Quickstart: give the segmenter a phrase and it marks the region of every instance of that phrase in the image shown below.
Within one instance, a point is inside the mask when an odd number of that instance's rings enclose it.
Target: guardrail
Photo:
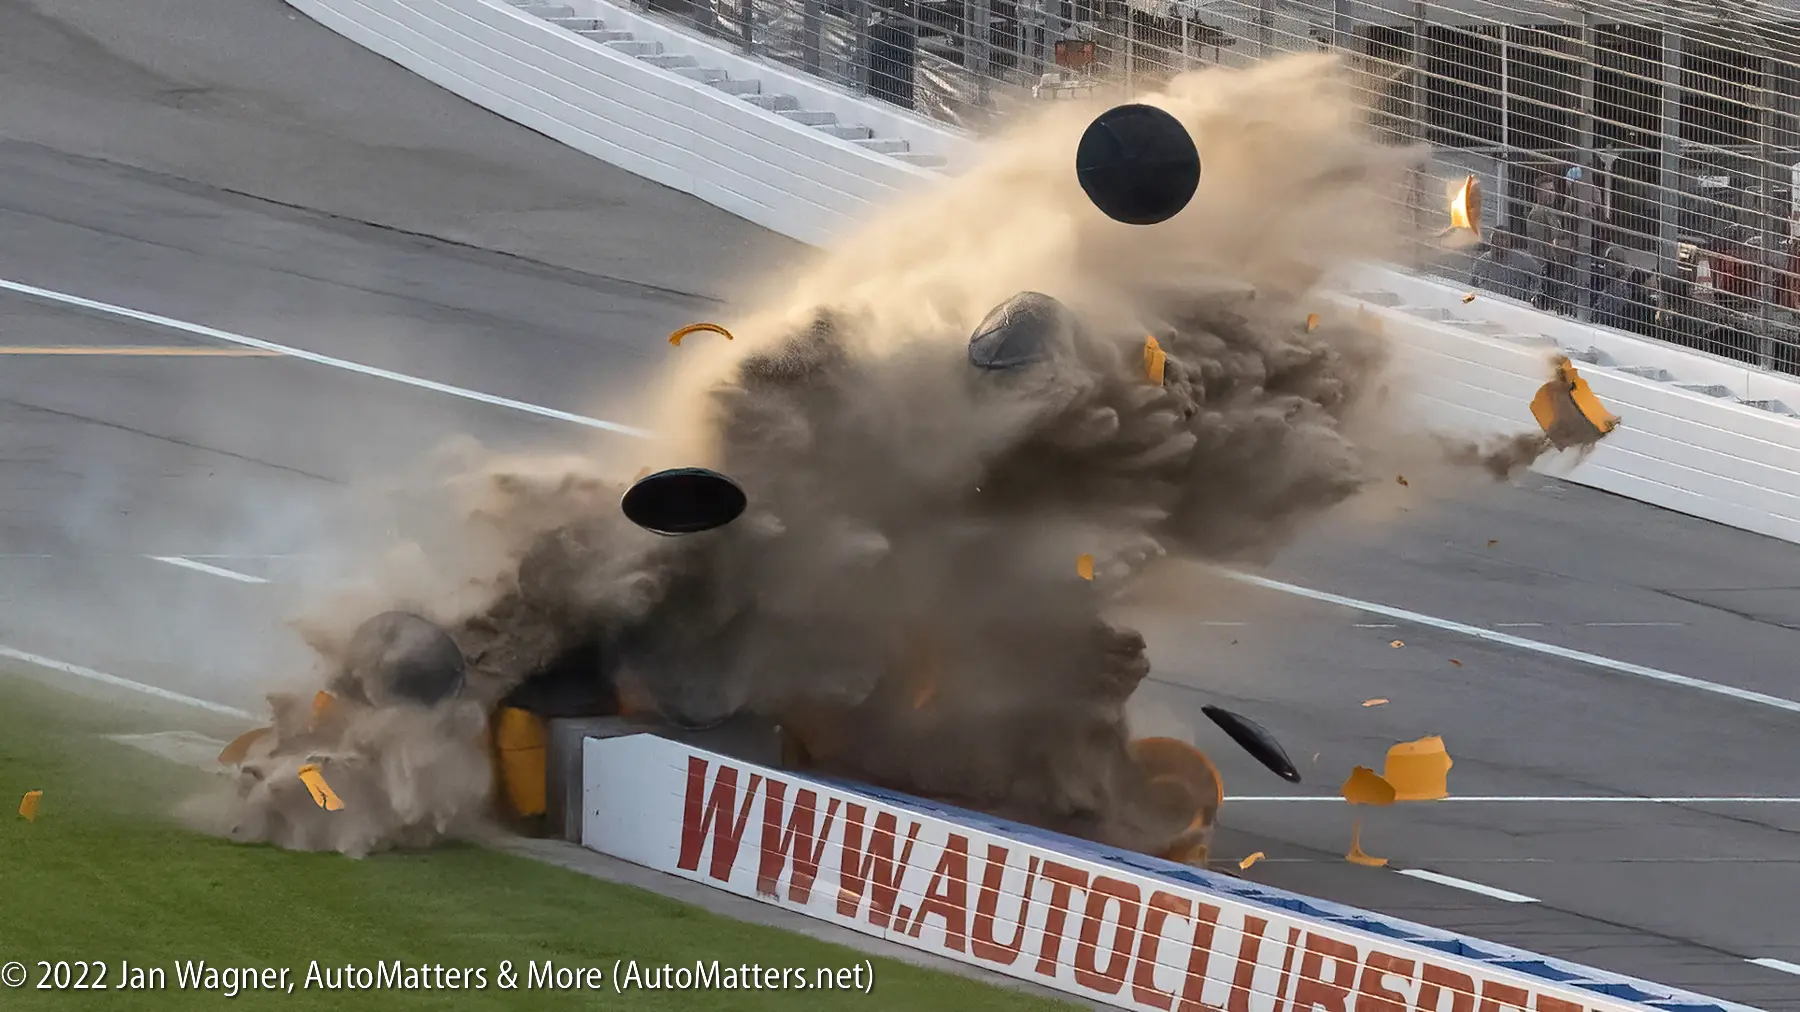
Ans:
[[[1270,1010],[1473,1010],[1503,1012],[1749,1012],[1753,1009],[1168,862],[896,793],[769,768],[647,734],[583,740],[583,845],[591,849],[887,940],[1124,1009],[1251,1012]]]

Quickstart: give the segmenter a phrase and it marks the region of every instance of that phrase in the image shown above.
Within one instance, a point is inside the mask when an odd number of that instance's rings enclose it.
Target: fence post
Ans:
[[[965,6],[969,37],[965,43],[965,61],[975,73],[978,92],[978,104],[986,109],[991,93],[991,13],[989,0],[971,0]]]
[[[804,68],[809,73],[816,75],[821,74],[822,64],[822,53],[824,42],[824,25],[822,13],[822,0],[805,0],[803,11],[803,26],[802,33],[805,50],[803,57]]]
[[[754,0],[740,0],[741,37],[740,42],[746,56],[754,55]]]
[[[855,15],[855,38],[853,56],[853,68],[854,88],[857,94],[868,94],[870,82],[871,50],[872,37],[871,32],[871,8],[869,0],[856,0],[854,5]]]
[[[1683,39],[1680,29],[1672,17],[1665,24],[1662,35],[1662,63],[1658,197],[1659,226],[1658,233],[1658,252],[1659,274],[1662,279],[1672,279],[1677,275],[1681,194],[1681,144],[1680,140],[1682,99],[1681,73],[1683,61]]]
[[[1758,76],[1757,98],[1760,207],[1760,246],[1758,288],[1762,368],[1775,370],[1775,348],[1774,309],[1780,290],[1776,268],[1785,265],[1785,258],[1779,255],[1773,224],[1776,211],[1774,189],[1776,180],[1773,147],[1777,100],[1774,84],[1776,69],[1772,44],[1761,25],[1750,29],[1756,33],[1756,72]]]
[[[1581,19],[1579,61],[1580,70],[1578,159],[1581,167],[1581,183],[1573,189],[1579,200],[1576,275],[1577,287],[1577,318],[1584,323],[1592,321],[1596,278],[1593,251],[1595,216],[1599,208],[1591,196],[1597,183],[1594,162],[1595,138],[1594,106],[1595,102],[1596,30],[1593,13],[1588,4],[1584,1],[1580,6]]]

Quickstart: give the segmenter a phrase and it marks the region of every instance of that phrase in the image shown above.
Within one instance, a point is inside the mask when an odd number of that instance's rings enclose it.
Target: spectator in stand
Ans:
[[[1648,336],[1654,331],[1655,305],[1652,289],[1652,275],[1631,262],[1629,253],[1615,244],[1605,251],[1596,293],[1594,323]]]
[[[1489,247],[1474,263],[1471,282],[1474,287],[1532,304],[1539,293],[1544,272],[1544,264],[1524,249],[1524,238],[1514,232],[1502,230],[1491,234]]]
[[[1573,313],[1573,290],[1577,235],[1573,229],[1565,195],[1558,179],[1547,175],[1538,183],[1535,204],[1527,217],[1528,252],[1543,264],[1542,282],[1534,303],[1540,308],[1566,315]]]

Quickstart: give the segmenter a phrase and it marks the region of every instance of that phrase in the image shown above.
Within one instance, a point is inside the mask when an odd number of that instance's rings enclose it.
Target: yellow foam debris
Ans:
[[[1361,821],[1359,820],[1353,825],[1353,836],[1349,850],[1346,854],[1346,860],[1352,863],[1368,867],[1383,867],[1387,865],[1389,859],[1371,856],[1365,853],[1360,846]]]
[[[1160,386],[1164,384],[1167,356],[1154,336],[1147,336],[1144,348],[1144,367],[1146,378],[1150,383]]]
[[[298,772],[299,777],[307,787],[317,805],[329,811],[343,810],[344,805],[325,779],[318,764],[310,763],[301,767]]]
[[[1266,856],[1265,852],[1260,851],[1250,854],[1239,862],[1238,866],[1241,870],[1245,870]]]
[[[1374,698],[1363,701],[1362,706],[1366,708],[1379,706],[1388,704],[1390,701],[1386,698]]]
[[[1481,194],[1479,182],[1476,176],[1471,174],[1450,194],[1449,211],[1452,229],[1471,232],[1475,238],[1480,238],[1481,214]]]
[[[546,812],[547,790],[547,760],[548,730],[543,720],[529,711],[503,706],[495,713],[494,738],[502,787],[511,810],[521,816],[536,816]]]
[[[1077,573],[1081,579],[1091,581],[1095,578],[1094,559],[1093,554],[1082,554],[1077,557]]]
[[[1615,429],[1621,420],[1606,409],[1567,357],[1559,356],[1552,360],[1555,373],[1552,379],[1539,388],[1530,405],[1533,416],[1558,450],[1577,445],[1592,445]]]
[[[20,816],[31,822],[35,822],[41,801],[43,792],[39,789],[24,793],[18,812]]]
[[[236,765],[242,763],[246,757],[249,749],[259,740],[274,731],[274,727],[263,727],[250,730],[237,737],[222,750],[217,759],[222,765]]]
[[[668,339],[669,343],[674,346],[680,346],[682,339],[690,334],[702,332],[712,332],[720,334],[728,340],[734,340],[733,335],[725,328],[717,324],[701,322],[685,326],[671,333]]]
[[[1311,332],[1317,329],[1321,321],[1319,314],[1310,312],[1306,318],[1305,326],[1306,332]]]
[[[1356,766],[1342,786],[1341,793],[1345,800],[1351,804],[1362,805],[1384,806],[1393,804],[1397,796],[1396,787],[1367,767]]]
[[[1394,788],[1397,800],[1406,801],[1443,799],[1448,796],[1447,775],[1453,764],[1441,736],[1428,736],[1415,741],[1396,744],[1387,753],[1384,777]]]

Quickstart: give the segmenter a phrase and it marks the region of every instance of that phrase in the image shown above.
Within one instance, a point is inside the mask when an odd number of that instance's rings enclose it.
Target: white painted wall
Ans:
[[[871,210],[907,188],[928,183],[938,175],[869,151],[552,26],[492,0],[288,0],[296,9],[461,96],[601,159],[699,197],[772,230],[815,245],[830,244]],[[1623,372],[1634,365],[1666,369],[1679,383],[1720,384],[1750,399],[1777,399],[1800,411],[1800,383],[1707,355],[1578,324],[1485,296],[1465,305],[1455,286],[1372,266],[1345,279],[1340,290],[1394,292],[1400,304],[1437,312],[1437,322],[1393,306],[1370,305],[1409,353],[1402,360],[1430,382],[1416,384],[1427,418],[1442,424],[1508,432],[1534,425],[1527,408],[1531,394],[1547,375],[1546,357],[1557,347],[1602,353],[1602,364],[1581,367],[1596,392],[1623,420],[1622,426],[1588,460],[1566,473],[1567,460],[1544,461],[1538,468],[1573,481],[1732,526],[1800,543],[1800,421]],[[562,0],[570,6],[727,70],[733,77],[762,79],[767,93],[794,94],[806,108],[836,111],[843,121],[909,140],[915,149],[964,161],[973,145],[964,135],[762,61],[738,56],[605,0]],[[1544,335],[1540,348],[1476,333],[1457,318],[1500,332]]]
[[[895,191],[933,179],[937,174],[864,149],[696,82],[597,44],[505,5],[481,0],[289,0],[292,6],[336,31],[458,95],[597,158],[694,195],[764,227],[809,243],[822,244],[841,234],[873,204],[887,200]]]
[[[1755,1012],[1741,1006],[1205,871],[1051,834],[993,817],[752,764],[648,734],[583,739],[582,844],[596,851],[892,942],[1047,986],[1094,1004],[1146,1012],[1176,1007],[1234,1008],[1233,984],[1248,983],[1253,1009],[1328,1008],[1377,981],[1405,1009],[1572,1009],[1581,1012],[1652,1012],[1654,1006],[1605,994],[1603,988],[1630,985],[1655,1002],[1717,1012]],[[1303,974],[1308,980],[1345,982],[1336,999],[1313,990],[1314,1004],[1289,983]],[[1552,975],[1534,976],[1518,968],[1534,962],[1555,968]],[[1312,909],[1298,914],[1288,905],[1298,898]],[[1465,946],[1453,956],[1444,942]]]

